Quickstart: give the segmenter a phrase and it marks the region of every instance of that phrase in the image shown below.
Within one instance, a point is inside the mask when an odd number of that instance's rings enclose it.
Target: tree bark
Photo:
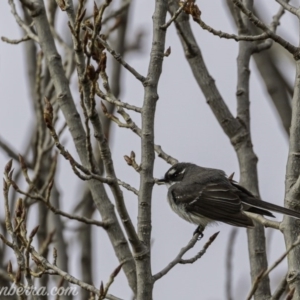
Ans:
[[[300,63],[299,59],[296,63],[296,74],[293,99],[292,102],[292,117],[290,133],[289,152],[286,170],[285,191],[285,206],[295,210],[300,211],[300,204],[299,200],[300,192],[300,132]],[[288,269],[287,280],[290,290],[295,289],[294,295],[293,299],[300,299],[300,247],[297,247],[288,254]],[[286,249],[296,240],[300,233],[300,220],[285,216],[282,225],[282,229],[285,237]]]
[[[154,148],[154,121],[157,99],[158,101],[158,91],[157,91],[159,79],[161,74],[164,55],[166,30],[160,28],[165,22],[167,11],[167,0],[155,0],[155,11],[153,17],[153,38],[147,77],[144,84],[145,88],[142,114],[141,155],[140,186],[138,200],[138,234],[139,238],[149,250],[141,257],[134,256],[136,260],[138,289],[137,296],[137,300],[148,300],[152,299],[153,282],[151,270],[150,242],[151,238],[151,205],[153,185],[154,185],[153,171],[155,155]]]

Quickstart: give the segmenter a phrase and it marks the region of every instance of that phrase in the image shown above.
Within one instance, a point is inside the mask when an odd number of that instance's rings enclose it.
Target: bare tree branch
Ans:
[[[97,36],[96,38],[114,58],[115,59],[126,69],[136,77],[140,82],[144,84],[144,82],[146,79],[145,77],[140,74],[132,67],[117,53],[112,49],[106,41]],[[92,33],[92,30],[86,26],[84,25],[82,25],[82,29],[89,32],[90,33]]]
[[[211,236],[205,245],[204,245],[202,250],[193,257],[189,259],[183,259],[183,258],[178,262],[181,264],[191,264],[195,262],[203,256],[206,252],[206,251],[211,244],[213,243],[217,236],[218,236],[219,232],[217,232]]]
[[[269,39],[269,35],[266,31],[260,34],[253,35],[252,36],[251,31],[247,32],[244,32],[238,35],[232,34],[228,34],[228,33],[213,29],[213,28],[208,25],[202,20],[200,16],[198,17],[200,18],[194,18],[194,21],[198,23],[203,29],[208,31],[213,34],[220,37],[220,38],[233,39],[236,41],[257,41],[266,40],[268,37]],[[269,27],[270,30],[275,33],[280,19],[284,13],[284,9],[280,9],[278,13],[273,17],[273,20]],[[228,5],[232,4],[231,0],[228,0],[229,4]],[[236,24],[238,27],[241,23],[240,22]],[[270,48],[271,44],[266,46]],[[261,44],[257,45],[261,47]]]
[[[199,233],[195,234],[186,246],[182,248],[178,254],[175,258],[175,259],[170,262],[165,268],[153,276],[153,281],[155,281],[161,278],[165,275],[174,267],[180,262],[184,254],[192,248],[194,247],[197,242],[199,237]]]
[[[59,268],[55,265],[50,263],[47,259],[42,256],[32,247],[31,247],[30,251],[37,261],[38,261],[47,269],[53,270],[54,271],[67,281],[76,285],[80,286],[80,287],[89,291],[99,296],[100,296],[100,290],[99,290],[92,285],[90,285],[76,278],[64,271]]]
[[[295,7],[288,3],[288,1],[280,0],[276,0],[276,2],[278,2],[284,9],[297,16],[298,17],[300,17],[300,14],[299,9],[298,9]]]
[[[256,164],[257,158],[253,150],[249,128],[249,116],[247,116],[247,106],[249,105],[248,92],[249,69],[248,65],[252,50],[247,48],[246,42],[241,42],[244,48],[242,53],[240,49],[238,72],[238,76],[243,75],[239,80],[237,91],[238,109],[238,114],[239,118],[235,118],[229,110],[206,67],[200,50],[196,42],[192,32],[186,15],[182,14],[175,22],[177,30],[183,46],[186,56],[196,80],[213,112],[222,128],[230,140],[237,154],[239,160],[241,179],[241,185],[246,187],[255,194],[258,195],[258,185]],[[267,259],[266,255],[264,230],[262,226],[256,226],[254,230],[248,230],[248,239],[251,261],[252,279],[254,279],[260,271],[262,267],[267,269]],[[270,290],[268,278],[267,276],[260,288],[260,295],[270,296]],[[169,10],[173,13],[178,7],[176,1],[169,1]],[[258,248],[261,250],[259,253],[255,250]]]
[[[98,221],[83,217],[70,214],[60,210],[51,205],[49,199],[45,198],[41,195],[37,194],[30,194],[21,190],[17,184],[17,183],[12,180],[12,178],[8,178],[9,182],[17,192],[30,198],[34,200],[40,201],[46,206],[54,213],[65,217],[69,219],[75,220],[88,224],[92,224],[106,229],[111,224],[107,223]]]
[[[270,24],[265,23],[253,11],[253,0],[229,0],[239,34],[231,34],[214,29],[201,19],[201,12],[194,0],[155,0],[152,44],[146,77],[127,63],[128,33],[135,34],[136,30],[128,32],[131,0],[94,2],[92,16],[85,19],[90,3],[85,0],[50,0],[46,11],[43,0],[20,0],[23,16],[18,15],[14,0],[8,0],[14,17],[23,31],[20,40],[3,39],[8,42],[17,44],[26,41],[26,56],[34,124],[27,151],[22,151],[24,158],[0,139],[0,148],[14,159],[19,159],[20,170],[13,176],[12,162],[6,164],[4,186],[5,229],[0,238],[4,243],[0,251],[0,256],[6,255],[2,250],[6,249],[14,255],[14,261],[9,262],[5,276],[1,272],[5,264],[0,257],[0,283],[9,286],[11,281],[21,288],[37,286],[50,287],[50,277],[54,278],[56,287],[63,288],[72,283],[82,287],[81,300],[105,299],[122,300],[109,293],[118,273],[123,270],[134,298],[140,300],[152,300],[155,281],[166,275],[176,264],[191,264],[200,259],[219,234],[214,234],[199,252],[191,258],[183,259],[184,254],[196,244],[198,233],[161,272],[153,275],[151,268],[151,237],[152,227],[151,210],[154,184],[159,184],[159,180],[153,176],[155,153],[169,164],[174,164],[179,161],[167,153],[155,141],[154,127],[159,84],[164,58],[170,54],[170,47],[166,50],[165,44],[167,29],[174,22],[193,74],[209,106],[232,145],[237,155],[240,168],[240,183],[258,198],[257,157],[253,150],[250,127],[250,59],[254,55],[261,73],[284,124],[284,128],[288,133],[292,112],[290,98],[293,94],[293,113],[287,169],[285,205],[299,211],[300,187],[300,80],[300,47],[292,45],[275,32],[286,9],[300,18],[300,10],[289,4],[289,0],[276,0],[280,5]],[[252,287],[248,297],[256,300],[271,299],[269,273],[288,255],[289,271],[272,298],[279,300],[285,287],[289,290],[287,299],[300,298],[299,265],[300,222],[296,219],[285,217],[283,222],[272,221],[255,214],[249,214],[256,226],[248,232],[248,242]],[[239,53],[237,64],[237,113],[231,112],[208,71],[189,24],[189,15],[204,29],[215,35],[238,41]],[[134,151],[124,157],[127,164],[135,170],[140,179],[138,188],[123,181],[117,175],[110,144],[110,125],[112,120],[120,127],[129,129],[140,137],[141,161],[136,160]],[[93,285],[93,254],[91,250],[95,245],[89,223],[105,229],[119,265],[112,273],[106,283]],[[86,188],[84,196],[73,212],[60,209],[61,200],[56,173],[57,159],[61,154],[68,161],[75,175],[83,181]],[[297,65],[295,91],[290,87],[272,57],[264,52],[272,46],[274,41],[293,54]],[[268,269],[265,243],[264,227],[270,227],[284,232],[287,252]],[[122,87],[121,76],[127,70],[134,76],[137,85],[142,84],[144,91],[144,99],[141,107],[119,100]],[[76,234],[75,241],[81,240],[81,275],[77,279],[69,273],[68,241],[64,238],[66,231]],[[229,300],[233,299],[232,284],[233,245],[236,230],[230,236],[227,252],[226,295]],[[137,225],[127,209],[123,188],[136,194]],[[79,158],[67,151],[62,140],[68,134],[64,129],[69,129]],[[68,36],[57,27],[56,18],[59,8],[63,16],[68,18]],[[37,226],[27,234],[27,214],[37,207]],[[64,221],[61,216],[82,222],[78,227],[69,226],[69,221]],[[133,122],[130,110],[138,113],[141,124]],[[74,84],[74,76],[78,90],[73,99],[70,89]],[[102,222],[93,219],[94,210],[99,210]],[[46,300],[50,297],[32,295],[32,300]],[[72,300],[73,296],[57,296],[55,300]],[[166,21],[167,6],[172,16]],[[37,239],[36,248],[31,245],[35,235]],[[81,102],[79,108],[82,118],[76,107],[78,98]],[[103,100],[99,107],[96,95]],[[18,300],[27,300],[26,296],[19,296]],[[24,195],[24,199],[17,198],[17,193]],[[48,258],[52,248],[52,263]],[[54,237],[55,226],[60,230]],[[47,96],[46,105],[41,101]]]
[[[193,258],[189,259],[184,259],[182,258],[185,253],[195,246],[195,245],[199,238],[199,234],[198,233],[193,236],[193,237],[186,246],[182,248],[176,257],[162,270],[153,276],[153,280],[155,281],[163,277],[164,276],[173,268],[178,264],[191,264],[195,262],[203,256],[206,252],[206,251],[216,238],[218,236],[219,232],[217,232],[211,236],[207,242],[206,242],[201,251],[194,256]]]
[[[13,40],[6,37],[1,37],[1,40],[4,42],[11,44],[17,44],[21,43],[25,41],[31,40],[31,39],[27,34],[26,36],[22,37],[24,38],[18,39]]]
[[[252,213],[245,212],[250,218],[256,221],[262,225],[266,228],[271,228],[279,230],[281,230],[281,223],[276,221],[270,220],[266,218],[265,218],[261,215],[256,214]]]
[[[168,22],[161,26],[161,29],[166,29],[177,19],[180,14],[185,8],[185,7],[188,3],[189,0],[185,0],[176,11],[173,15]]]
[[[118,180],[118,184],[125,188],[126,189],[132,192],[136,195],[138,195],[139,191],[138,193],[138,190],[131,186],[127,183],[124,182],[120,180]]]
[[[241,0],[232,0],[235,5],[248,17],[251,22],[268,34],[270,38],[271,38],[277,43],[294,55],[295,59],[298,59],[299,53],[299,52],[298,48],[294,46],[285,40],[281,37],[274,33],[268,28],[266,24],[265,24],[254,15],[252,11],[246,8],[240,1]]]
[[[266,270],[260,274],[259,275],[253,283],[252,287],[246,299],[248,300],[252,300],[251,299],[258,287],[264,277],[266,276],[281,263],[284,259],[294,248],[300,244],[300,236],[299,236],[296,241],[292,244],[282,256],[277,260]]]
[[[272,47],[271,49],[254,54],[253,57],[264,82],[268,92],[274,104],[281,119],[282,125],[287,134],[289,135],[289,130],[291,122],[291,109],[289,92],[287,87],[288,85],[281,71],[276,64],[276,60],[275,56],[277,51]],[[233,4],[231,0],[225,0],[232,16],[235,21],[236,25],[238,25],[238,22],[236,16],[240,16],[239,10]],[[279,25],[279,21],[286,10],[282,9],[273,17],[273,21],[271,27],[273,26],[273,31],[276,31],[277,26]],[[253,23],[250,30],[256,35],[259,31],[259,30]],[[254,13],[257,15],[257,12]]]
[[[83,71],[84,57],[82,51],[77,51],[76,54],[78,65],[77,70],[82,90],[84,104],[89,112],[89,119],[93,127],[95,137],[99,145],[100,153],[102,159],[108,176],[113,180],[110,187],[115,199],[117,209],[122,221],[129,240],[133,248],[135,253],[140,254],[146,251],[144,246],[140,241],[131,220],[126,208],[122,191],[118,185],[110,149],[106,138],[104,135],[102,124],[95,107],[95,101],[94,97],[96,90],[95,76],[92,80],[93,80],[92,84],[86,84],[89,68],[93,69],[90,65],[91,54],[88,54],[87,65]],[[101,55],[101,58],[99,62],[99,70],[101,77],[107,77],[105,72],[106,62],[106,54],[101,53],[101,50],[95,50],[96,45],[95,42],[100,32],[101,26],[102,14],[111,2],[107,1],[101,7],[95,20],[94,29],[90,38],[90,51],[100,51]],[[69,8],[67,11],[70,19],[72,28],[80,28],[78,22],[78,17],[75,21],[71,10]],[[74,44],[79,38],[79,32],[73,31],[73,36]],[[108,82],[106,87],[109,88]]]
[[[15,5],[14,0],[9,0],[8,2],[11,8],[11,12],[19,26],[25,31],[28,37],[29,37],[36,42],[39,42],[38,36],[34,34],[29,26],[25,24],[25,22],[21,19],[16,10],[16,9]]]
[[[154,183],[153,172],[155,155],[154,148],[154,121],[156,105],[158,98],[158,84],[162,70],[164,55],[166,31],[160,28],[165,22],[167,11],[167,1],[155,0],[155,9],[153,17],[153,32],[152,45],[148,70],[147,77],[144,83],[144,99],[141,116],[142,121],[141,142],[141,160],[140,183],[138,202],[138,234],[139,238],[147,248],[149,252],[142,256],[135,256],[137,271],[137,282],[138,288],[137,299],[152,300],[153,281],[151,271],[150,249],[151,235],[151,210],[152,192]]]
[[[225,32],[219,31],[221,30],[216,30],[208,25],[200,18],[199,19],[195,19],[195,20],[202,28],[202,29],[206,30],[214,35],[215,35],[221,38],[229,39],[233,39],[236,41],[258,41],[265,40],[268,38],[268,34],[266,33],[264,33],[252,36],[253,35],[240,35],[230,34]]]
[[[63,113],[69,128],[82,164],[88,166],[89,163],[86,151],[86,136],[81,121],[70,92],[69,83],[64,73],[60,57],[57,52],[53,39],[51,37],[51,31],[47,20],[44,6],[42,0],[33,0],[34,9],[31,12],[35,25],[40,44],[47,62],[53,83],[55,87],[57,97],[57,101]],[[136,281],[135,266],[133,258],[127,242],[115,214],[112,203],[110,201],[102,184],[94,180],[89,180],[88,184],[97,207],[101,214],[103,219],[110,220],[111,224],[107,230],[108,235],[112,242],[116,254],[120,262],[125,261],[123,267],[131,287],[134,291],[136,288]]]
[[[285,206],[294,210],[299,211],[300,179],[299,181],[300,167],[300,124],[298,120],[300,113],[300,62],[296,60],[296,73],[293,98],[292,103],[292,118],[290,132],[289,151],[286,170],[285,189]],[[291,251],[288,256],[288,268],[287,281],[291,292],[294,288],[294,298],[300,298],[300,278],[298,270],[300,269],[300,262],[298,258],[300,255],[300,250],[298,246],[295,251]],[[289,249],[296,239],[300,234],[300,228],[298,220],[284,216],[282,226],[286,244],[286,248]]]
[[[141,128],[138,127],[132,120],[129,114],[121,107],[120,106],[117,110],[119,114],[121,114],[125,121],[127,125],[124,125],[115,118],[111,120],[115,122],[121,127],[125,127],[130,129],[136,134],[141,137],[142,133]],[[168,163],[173,165],[174,164],[178,163],[178,160],[165,152],[160,145],[155,144],[154,147],[155,152],[157,153],[159,157],[163,159]],[[102,98],[103,93],[102,93],[98,87],[96,87],[96,92],[98,96]],[[113,95],[114,94],[110,94],[110,98],[114,101],[116,100]]]

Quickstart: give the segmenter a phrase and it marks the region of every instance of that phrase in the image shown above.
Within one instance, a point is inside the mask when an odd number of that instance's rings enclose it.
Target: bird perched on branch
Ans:
[[[274,217],[270,211],[281,213],[296,218],[300,218],[300,213],[277,205],[260,200],[252,194],[245,188],[241,186],[230,177],[227,177],[225,173],[221,170],[201,167],[191,163],[177,163],[170,168],[166,173],[163,179],[159,180],[160,183],[164,183],[169,186],[168,193],[168,201],[174,212],[187,221],[199,226],[195,232],[201,232],[210,222],[219,221],[235,226],[251,228],[255,225],[252,220],[245,212]]]

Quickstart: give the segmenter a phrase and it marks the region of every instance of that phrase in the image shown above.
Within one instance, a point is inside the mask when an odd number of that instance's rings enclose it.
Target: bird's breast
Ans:
[[[197,215],[187,211],[184,203],[175,203],[174,198],[173,199],[171,192],[167,199],[172,210],[179,216],[183,219],[189,222],[198,225],[202,225],[203,227],[207,227],[205,226],[212,221],[212,220],[208,218],[201,215]]]

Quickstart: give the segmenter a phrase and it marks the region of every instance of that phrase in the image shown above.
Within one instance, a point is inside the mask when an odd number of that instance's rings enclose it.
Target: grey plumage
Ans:
[[[274,216],[269,210],[291,216],[296,218],[300,218],[300,213],[277,205],[260,200],[253,195],[246,189],[227,177],[225,173],[221,170],[201,167],[190,163],[178,163],[171,167],[166,173],[164,179],[159,181],[169,184],[168,197],[169,203],[174,212],[187,221],[204,227],[209,223],[215,221],[220,221],[232,225],[242,227],[253,227],[253,220],[243,212],[249,212],[274,217]]]

